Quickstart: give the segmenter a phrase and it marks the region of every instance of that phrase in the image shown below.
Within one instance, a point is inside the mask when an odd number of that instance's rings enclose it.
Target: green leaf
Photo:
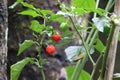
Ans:
[[[73,12],[77,14],[82,15],[86,13],[86,11],[82,8],[77,8],[73,9]]]
[[[31,22],[30,29],[38,33],[41,33],[44,27],[44,25],[38,24],[40,23],[36,20],[32,20]]]
[[[61,33],[63,34],[60,36],[64,37],[72,35],[74,32],[72,31],[66,31]]]
[[[101,41],[100,39],[96,39],[96,45],[93,47],[97,48],[95,49],[101,53],[104,51],[105,47]]]
[[[33,5],[26,2],[21,2],[21,4],[25,7],[33,9],[35,9],[35,7]]]
[[[63,3],[61,3],[60,7],[62,11],[66,11],[67,6]]]
[[[30,47],[34,44],[34,41],[30,40],[25,40],[21,45],[20,43],[20,48],[19,48],[17,56],[18,55],[19,55],[26,49]]]
[[[11,72],[10,77],[11,75],[10,80],[18,80],[20,74],[22,70],[26,64],[32,61],[32,59],[30,58],[26,58],[20,61],[15,64],[14,63],[11,67],[11,69],[10,74]]]
[[[63,17],[63,15],[52,14],[49,18],[49,20],[52,20],[50,21],[57,19],[61,17]]]
[[[24,1],[22,0],[17,0],[17,2],[21,3],[22,2]]]
[[[119,31],[118,41],[120,41],[120,33]]]
[[[36,17],[41,16],[37,13],[35,13],[37,12],[31,9],[27,9],[29,10],[25,10],[21,12],[18,12],[18,14],[31,16],[34,17]]]
[[[108,27],[104,27],[104,29],[103,33],[107,35],[109,34],[110,30],[110,28]]]
[[[83,70],[82,70],[79,80],[89,80],[90,78],[90,74],[87,72]]]
[[[49,14],[52,14],[52,11],[50,10],[40,10],[41,13],[45,16]]]
[[[78,80],[89,80],[90,78],[90,74],[84,70],[83,69]],[[71,80],[71,75],[72,77],[75,67],[76,66],[70,66],[66,67],[66,68],[68,79],[69,80]]]
[[[65,19],[63,15],[59,14],[53,14],[49,17],[49,21],[53,21],[61,23],[64,22],[68,22],[68,19]]]
[[[68,44],[74,40],[71,39],[64,39],[64,40],[60,42],[62,43],[56,44],[54,45],[57,47],[61,47]]]
[[[74,68],[74,66],[70,66],[66,67],[66,68],[68,79],[69,80],[71,80],[71,77],[74,71],[75,66]]]
[[[89,11],[95,9],[96,4],[95,1],[96,0],[72,0],[73,6],[80,8],[82,8]]]
[[[104,16],[105,10],[100,8],[98,8],[92,11],[94,12],[100,15],[100,16]]]
[[[118,40],[119,42],[120,40],[120,33],[119,31]]]

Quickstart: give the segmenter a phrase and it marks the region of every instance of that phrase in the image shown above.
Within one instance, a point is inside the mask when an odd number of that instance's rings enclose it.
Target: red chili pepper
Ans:
[[[61,35],[59,34],[55,34],[57,35],[52,35],[52,39],[57,42],[61,40]]]
[[[55,46],[51,44],[46,47],[46,51],[49,55],[53,55],[56,50],[56,48],[54,47]]]

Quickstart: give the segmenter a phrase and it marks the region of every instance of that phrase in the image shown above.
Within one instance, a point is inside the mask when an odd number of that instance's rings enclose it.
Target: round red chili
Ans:
[[[53,55],[56,50],[56,47],[55,49],[54,45],[51,44],[46,47],[46,52],[51,55]]]
[[[55,34],[57,35],[52,35],[52,39],[57,42],[61,40],[61,35],[59,34]]]

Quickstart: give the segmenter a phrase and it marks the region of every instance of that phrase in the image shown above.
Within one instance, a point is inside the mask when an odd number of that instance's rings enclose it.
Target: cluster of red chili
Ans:
[[[46,50],[46,51],[49,55],[53,55],[55,53],[56,49],[54,45],[51,44],[47,45]],[[61,40],[61,35],[59,34],[55,34],[51,36],[52,40],[56,41],[57,42]]]

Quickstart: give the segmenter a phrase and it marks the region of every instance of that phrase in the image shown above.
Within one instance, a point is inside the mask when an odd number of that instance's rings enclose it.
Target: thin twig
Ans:
[[[93,77],[94,75],[99,62],[102,57],[102,55],[100,55],[97,60],[95,66],[93,66],[93,70],[92,71],[90,80],[93,80]]]

